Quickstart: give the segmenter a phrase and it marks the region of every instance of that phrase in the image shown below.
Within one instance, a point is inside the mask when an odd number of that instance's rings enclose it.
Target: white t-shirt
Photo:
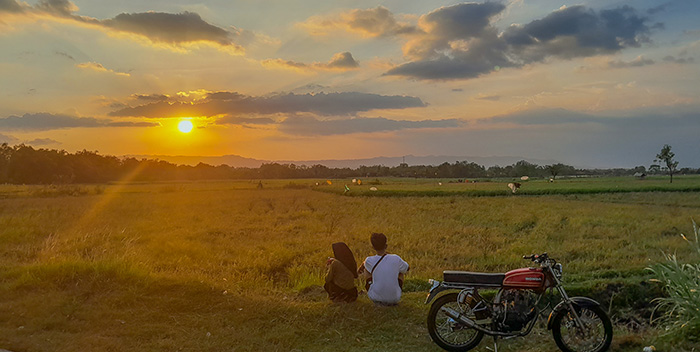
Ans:
[[[401,289],[398,283],[398,277],[399,273],[405,273],[409,270],[409,265],[397,255],[393,254],[387,254],[374,271],[372,270],[381,257],[380,255],[370,256],[365,259],[364,265],[367,272],[372,272],[372,283],[368,292],[368,296],[372,301],[390,304],[398,303],[401,297]]]

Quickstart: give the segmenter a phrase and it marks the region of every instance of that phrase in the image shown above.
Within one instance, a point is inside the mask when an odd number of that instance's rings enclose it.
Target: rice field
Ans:
[[[666,179],[612,179],[530,180],[514,195],[504,186],[513,180],[453,184],[446,180],[369,179],[358,186],[350,180],[262,180],[263,188],[258,190],[258,180],[213,182],[60,186],[0,186],[0,348],[15,351],[329,351],[440,351],[430,340],[424,325],[428,307],[423,305],[425,281],[449,269],[500,272],[525,265],[521,255],[545,251],[564,263],[566,284],[584,290],[612,283],[641,284],[649,277],[645,268],[664,259],[663,251],[676,253],[681,260],[694,258],[679,233],[692,233],[691,218],[700,219],[700,193],[683,191],[700,185],[699,177],[676,177],[670,186]],[[389,237],[389,250],[402,256],[411,266],[402,303],[396,308],[375,308],[364,295],[354,304],[331,304],[321,288],[325,259],[332,254],[330,244],[344,240],[353,250],[358,261],[371,254],[369,234],[382,231]],[[636,351],[657,341],[658,330],[633,331],[618,323],[614,350]],[[500,346],[503,351],[556,350],[548,331],[541,329],[527,338],[506,341]],[[548,189],[570,190],[559,194],[525,194],[529,190]],[[470,188],[501,193],[475,197],[465,194]],[[641,192],[645,187],[660,187],[666,191]],[[597,190],[623,188],[624,194]],[[388,192],[380,197],[365,195],[382,191]],[[476,351],[486,351],[487,338]],[[678,351],[700,348],[689,344]],[[351,190],[343,195],[345,183]],[[434,197],[424,192],[441,192]]]

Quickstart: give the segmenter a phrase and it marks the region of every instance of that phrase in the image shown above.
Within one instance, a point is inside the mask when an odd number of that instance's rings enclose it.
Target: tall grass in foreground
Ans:
[[[700,261],[693,263],[682,263],[675,254],[664,254],[666,262],[649,269],[655,274],[657,280],[661,282],[665,287],[668,297],[654,299],[658,304],[655,310],[665,312],[659,319],[661,323],[665,325],[669,335],[688,339],[696,341],[700,339]],[[700,243],[698,239],[698,226],[693,219],[693,227],[695,238],[693,243],[685,235],[681,235],[697,253],[700,257]]]

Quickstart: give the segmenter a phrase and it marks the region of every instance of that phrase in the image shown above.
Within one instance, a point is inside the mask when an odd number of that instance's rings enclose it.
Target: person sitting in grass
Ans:
[[[376,252],[376,255],[367,257],[360,268],[360,271],[368,282],[367,295],[376,305],[397,305],[401,297],[404,275],[409,269],[409,265],[399,255],[387,253],[387,237],[381,233],[373,233],[370,238],[372,246]]]
[[[324,288],[328,293],[329,299],[335,302],[353,302],[357,299],[358,293],[354,280],[358,277],[357,270],[357,265],[353,254],[347,245],[342,242],[332,244],[334,258],[328,258],[327,265],[328,270],[326,275]]]

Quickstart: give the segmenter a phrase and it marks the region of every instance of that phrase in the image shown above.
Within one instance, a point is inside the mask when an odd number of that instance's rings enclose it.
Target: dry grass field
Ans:
[[[425,328],[424,283],[428,278],[441,278],[442,270],[504,271],[526,265],[521,255],[545,251],[564,263],[565,284],[588,289],[612,282],[642,283],[646,278],[645,268],[664,259],[661,251],[676,252],[682,258],[692,255],[678,234],[692,232],[691,218],[700,219],[700,192],[641,192],[470,197],[459,193],[437,197],[343,196],[340,186],[350,180],[338,180],[323,193],[307,186],[326,180],[263,181],[264,189],[256,189],[257,181],[62,186],[0,186],[0,348],[19,351],[440,351],[430,340]],[[325,260],[333,242],[344,241],[353,249],[359,262],[372,251],[368,239],[371,232],[383,232],[389,236],[389,250],[402,256],[411,266],[404,298],[398,308],[375,308],[364,295],[354,304],[333,304],[327,301],[321,287]],[[614,346],[619,351],[639,351],[648,344],[665,345],[654,328],[638,331],[619,324]],[[542,328],[527,338],[502,342],[503,351],[556,351],[550,335]],[[677,177],[672,185],[697,184],[699,179]],[[677,346],[677,350],[697,350],[700,346]],[[378,180],[382,187],[391,185],[392,180]],[[477,350],[486,352],[487,338]]]

